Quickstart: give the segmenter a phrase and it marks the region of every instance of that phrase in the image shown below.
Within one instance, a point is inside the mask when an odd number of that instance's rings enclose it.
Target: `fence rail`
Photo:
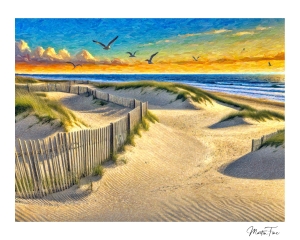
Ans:
[[[265,135],[264,135],[260,138],[256,139],[252,139],[252,143],[251,152],[258,150],[263,144],[264,143],[269,139],[277,134],[281,130],[276,130],[278,131]]]
[[[112,102],[123,106],[132,108],[128,115],[107,126],[96,129],[83,130],[65,133],[58,133],[54,136],[43,139],[33,140],[24,140],[18,139],[15,149],[15,189],[16,197],[25,198],[38,198],[56,192],[64,190],[78,183],[79,179],[93,173],[94,168],[111,158],[125,143],[127,136],[134,127],[140,122],[147,112],[148,108],[148,103],[143,103],[135,99],[129,99],[116,96],[83,86],[75,86],[71,84],[51,84],[47,83],[37,85],[31,84],[19,87],[31,92],[38,91],[58,91],[76,94],[91,94],[96,98],[103,100]]]

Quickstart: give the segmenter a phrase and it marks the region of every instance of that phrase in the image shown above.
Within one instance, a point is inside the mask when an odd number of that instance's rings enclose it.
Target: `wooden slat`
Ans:
[[[50,137],[52,138],[49,138],[49,142],[52,150],[51,152],[51,156],[53,165],[54,175],[53,174],[56,187],[56,191],[60,191],[63,190],[63,186],[62,185],[60,172],[57,160],[57,155],[54,149],[55,142],[55,138],[54,137]]]
[[[24,185],[26,191],[26,195],[27,197],[31,197],[30,184],[30,177],[29,179],[30,175],[28,173],[28,169],[26,169],[26,163],[23,161],[25,161],[23,157],[24,157],[24,155],[22,152],[22,160],[21,162],[18,156],[18,153],[16,152],[16,157],[17,165],[21,172],[21,174],[24,179],[24,183],[25,187]],[[16,151],[16,149],[14,150]]]
[[[31,180],[32,179],[34,189],[33,191],[33,195],[36,196],[38,191],[38,184],[36,175],[34,167],[34,162],[33,157],[30,157],[30,155],[31,155],[26,142],[24,139],[24,143],[28,158],[28,162],[30,167]]]
[[[30,197],[32,198],[33,196],[33,190],[32,192],[29,186],[30,185],[32,185],[33,189],[34,187],[34,183],[32,177],[30,168],[30,164],[28,163],[27,165],[26,161],[25,154],[24,155],[22,144],[20,139],[17,140],[19,140],[19,144],[22,157],[22,161],[24,168],[25,169],[28,182],[28,188],[29,192],[28,192]]]
[[[38,192],[41,197],[44,196],[43,186],[42,181],[41,174],[39,166],[39,160],[37,150],[36,152],[35,140],[30,140],[29,142],[30,144],[33,158],[33,164],[35,171],[35,175],[38,185]]]
[[[85,147],[83,141],[83,130],[82,130],[78,132],[80,141],[80,147],[81,145],[80,150],[81,152],[80,157],[81,171],[81,175],[84,175],[85,177],[85,163],[84,159],[85,155]]]
[[[41,145],[42,143],[46,157],[46,164],[47,166],[50,185],[50,193],[56,192],[56,187],[54,177],[54,172],[53,161],[52,161],[50,153],[49,152],[49,141],[47,145],[46,143],[46,139],[43,139]]]
[[[64,137],[66,142],[67,150],[67,157],[69,165],[68,167],[69,167],[70,184],[70,186],[74,185],[75,174],[74,163],[73,153],[71,147],[71,134],[69,133],[64,133]]]
[[[76,180],[79,179],[80,175],[80,171],[79,158],[79,146],[77,134],[72,132],[71,135],[73,143],[74,148],[73,149],[74,165],[76,170],[75,171],[75,176],[76,176],[75,178]]]
[[[27,198],[28,197],[26,185],[26,180],[23,174],[19,161],[18,155],[16,151],[15,152],[15,180],[16,188],[18,195],[19,195],[23,198]]]
[[[66,188],[66,186],[65,171],[63,160],[63,156],[62,152],[60,148],[60,143],[59,139],[60,141],[59,135],[55,136],[54,137],[56,145],[57,157],[59,169],[61,177],[62,183],[62,189],[65,190]]]
[[[59,148],[61,159],[61,163],[63,171],[65,186],[65,188],[68,188],[69,186],[68,169],[67,158],[66,154],[65,143],[63,138],[63,134],[62,133],[58,133],[57,138],[58,136],[59,144]]]
[[[49,173],[48,175],[45,164],[46,159],[45,161],[42,157],[44,155],[44,151],[42,150],[42,146],[40,140],[37,140],[37,146],[40,153],[41,158],[40,159],[41,163],[38,164],[42,164],[42,166],[43,178],[45,183],[44,184],[45,193],[47,194],[51,193],[51,187],[50,178],[48,177]]]

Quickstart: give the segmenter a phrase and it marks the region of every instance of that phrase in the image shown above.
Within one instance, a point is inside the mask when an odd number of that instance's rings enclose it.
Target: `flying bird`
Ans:
[[[241,54],[244,50],[245,52],[245,48],[243,48],[241,52]]]
[[[196,59],[193,55],[193,59],[196,61],[198,61],[199,55]]]
[[[119,37],[117,36],[106,45],[100,42],[93,40],[93,42],[94,42],[101,45],[102,47],[103,45],[103,49],[108,50],[110,49],[110,45]]]
[[[67,62],[65,63],[69,63],[73,65],[73,69],[77,67],[77,66],[81,66],[82,68],[82,65],[80,64],[76,64],[75,66],[75,64],[71,62]]]
[[[269,66],[272,66],[270,62],[268,62]]]
[[[137,51],[136,50],[133,54],[130,52],[125,52],[131,55],[128,57],[137,57],[135,55]]]
[[[150,58],[151,59],[147,59],[144,61],[148,61],[148,64],[153,64],[152,60],[155,55],[159,53],[157,52],[153,54],[152,54]]]

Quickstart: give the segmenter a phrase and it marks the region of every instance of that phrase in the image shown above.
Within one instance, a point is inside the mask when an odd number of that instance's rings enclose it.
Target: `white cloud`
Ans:
[[[28,45],[24,40],[20,40],[20,42],[15,42],[15,60],[20,61],[27,61],[29,60],[29,56],[31,52],[31,51]]]
[[[190,33],[183,35],[178,35],[181,37],[191,37],[203,35],[218,34],[229,32],[233,31],[232,30],[224,29],[220,29],[218,30],[213,30],[208,32],[198,33]]]
[[[33,52],[31,56],[31,58],[40,61],[38,60],[42,60],[43,53],[45,52],[44,48],[39,46],[39,47],[36,48]]]
[[[61,49],[63,50],[59,50],[59,52],[58,56],[60,57],[64,60],[70,60],[71,57],[69,52],[65,49]]]
[[[43,53],[42,57],[44,60],[53,61],[62,60],[61,56],[57,54],[54,48],[50,47],[48,47]]]
[[[77,54],[76,55],[76,60],[83,62],[95,62],[96,60],[96,58],[86,50],[83,50]]]
[[[257,25],[256,30],[261,31],[266,30],[272,28],[270,27],[266,27],[258,26]]]
[[[215,30],[205,33],[206,34],[219,34],[229,32],[233,31],[232,30],[224,29],[218,29],[220,30]]]
[[[250,35],[252,35],[256,33],[252,31],[251,32],[243,31],[241,32],[239,32],[232,35],[237,36]]]
[[[204,33],[191,33],[193,34],[187,33],[189,34],[181,35],[177,35],[184,38],[186,37],[190,37],[202,35]]]

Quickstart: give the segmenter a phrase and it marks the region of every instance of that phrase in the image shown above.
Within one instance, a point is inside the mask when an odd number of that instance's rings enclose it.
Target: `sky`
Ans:
[[[285,18],[279,18],[149,18],[15,18],[15,73],[236,73],[283,73],[285,66]],[[104,50],[102,46],[92,40],[107,44],[118,35],[118,37],[109,50]],[[147,60],[155,52],[159,52],[152,60],[153,64],[148,64]],[[136,57],[129,57],[128,52],[136,52]],[[70,62],[82,65],[74,68]]]

